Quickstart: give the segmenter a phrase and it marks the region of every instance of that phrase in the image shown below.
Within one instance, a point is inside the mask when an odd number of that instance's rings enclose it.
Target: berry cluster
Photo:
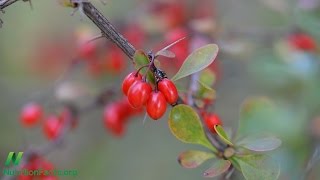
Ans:
[[[128,102],[127,98],[123,98],[118,101],[113,102],[107,105],[104,110],[103,119],[105,127],[114,135],[119,137],[123,135],[125,130],[126,124],[131,116],[137,115],[141,113],[143,109],[135,109],[131,107],[131,106]]]
[[[146,110],[148,114],[152,119],[156,120],[162,117],[166,111],[167,103],[173,105],[177,102],[178,98],[178,93],[176,88],[173,82],[166,78],[158,78],[157,82],[153,91],[151,84],[146,82],[138,72],[133,72],[126,76],[123,82],[122,87],[123,92],[128,98],[130,105],[134,108],[141,108],[146,105]]]
[[[30,103],[26,105],[25,105],[21,111],[20,117],[20,121],[23,126],[26,127],[33,127],[40,123],[43,119],[43,132],[47,139],[52,140],[56,139],[61,133],[63,128],[67,125],[67,124],[70,119],[70,124],[73,129],[76,126],[78,121],[75,117],[75,113],[71,112],[69,108],[67,108],[63,110],[57,115],[50,115],[44,118],[44,114],[42,106],[36,103]]]

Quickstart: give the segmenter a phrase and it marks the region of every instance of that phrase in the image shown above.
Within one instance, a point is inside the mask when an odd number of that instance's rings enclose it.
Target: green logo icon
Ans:
[[[9,154],[8,154],[6,162],[5,161],[5,166],[9,166],[11,162],[16,166],[19,165],[20,162],[22,158],[23,154],[23,152],[20,152],[16,154],[15,152],[9,152]]]

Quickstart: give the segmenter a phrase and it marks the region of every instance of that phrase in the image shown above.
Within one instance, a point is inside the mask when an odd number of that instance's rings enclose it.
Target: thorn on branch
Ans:
[[[95,36],[86,42],[86,43],[90,43],[94,41],[102,38],[106,38],[105,33],[104,35],[102,31],[101,34],[96,36]]]

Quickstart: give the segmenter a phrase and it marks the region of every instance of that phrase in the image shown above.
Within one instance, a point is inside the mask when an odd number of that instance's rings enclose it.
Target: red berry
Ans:
[[[145,40],[146,34],[140,25],[136,24],[132,24],[127,27],[126,26],[124,33],[123,31],[124,36],[128,41],[134,45],[134,47],[140,48],[142,47]]]
[[[121,107],[123,113],[127,115],[125,116],[131,116],[141,114],[143,112],[143,108],[133,108],[128,101],[128,98],[124,97],[126,98],[123,98],[118,102],[120,107]]]
[[[177,26],[181,25],[185,22],[186,16],[186,12],[184,8],[185,8],[183,4],[178,2],[176,3],[172,3],[164,13],[165,13],[166,19],[169,26],[169,28],[177,27]]]
[[[128,99],[129,98],[123,98],[118,101],[112,103],[106,106],[104,110],[104,114],[103,118],[104,124],[106,129],[110,130],[111,133],[116,136],[121,136],[124,134],[125,126],[130,116],[138,114],[142,112],[142,108],[140,109],[135,109],[129,104]]]
[[[83,43],[79,46],[78,52],[80,57],[80,58],[84,58],[86,60],[90,60],[94,57],[96,49],[96,44],[95,44],[91,42],[85,42]]]
[[[205,114],[204,117],[205,123],[207,127],[212,133],[216,133],[215,129],[214,128],[215,125],[222,125],[222,123],[219,116],[216,114]]]
[[[183,25],[186,20],[187,16],[185,3],[179,2],[168,1],[162,2],[163,1],[156,3],[154,7],[152,7],[153,12],[157,15],[159,15],[161,20],[163,20],[167,28],[172,28]]]
[[[34,157],[31,157],[27,163],[28,164],[26,164],[22,166],[22,170],[26,169],[26,170],[30,171],[33,170],[37,170],[41,169],[43,170],[42,172],[46,171],[50,171],[54,169],[54,167],[52,163],[41,157],[37,155],[34,155]],[[34,179],[49,180],[56,180],[57,178],[58,177],[47,175],[46,175],[43,173],[36,175],[28,175],[22,174],[17,178],[20,180],[30,180]]]
[[[178,93],[176,87],[172,81],[166,78],[165,78],[158,83],[158,87],[159,91],[161,91],[165,97],[166,101],[170,104],[173,104],[177,102],[178,98]]]
[[[132,85],[128,91],[128,100],[132,107],[136,108],[140,108],[144,105],[145,105],[148,99],[151,92],[152,92],[152,88],[151,85],[146,82],[140,81],[139,81]]]
[[[114,104],[109,104],[109,105],[105,107],[104,112],[103,118],[105,127],[110,130],[111,133],[116,136],[122,136],[124,132],[124,115],[126,115],[121,112],[121,107],[117,104],[116,104],[112,103]]]
[[[110,49],[111,50],[107,52],[108,54],[106,56],[106,62],[107,70],[112,73],[119,73],[124,70],[125,66],[125,58],[122,53],[120,49],[116,47],[114,47]]]
[[[302,33],[297,33],[299,34],[294,34],[290,36],[288,40],[290,44],[291,45],[295,48],[299,50],[309,51],[313,51],[316,50],[316,45],[317,47],[315,40],[310,36],[306,34]]]
[[[43,131],[46,137],[50,140],[52,140],[56,138],[60,135],[62,129],[62,125],[63,125],[58,117],[54,116],[50,116],[45,120],[43,128]]]
[[[30,103],[23,107],[20,117],[21,122],[24,126],[28,126],[29,127],[33,126],[40,121],[43,115],[43,111],[41,106],[35,103]]]
[[[166,99],[162,92],[158,91],[159,92],[152,92],[147,102],[146,108],[147,110],[148,115],[153,119],[156,120],[162,117],[166,111],[167,104],[166,103]]]
[[[136,72],[131,72],[133,73],[128,74],[125,78],[122,84],[122,90],[125,95],[127,95],[128,91],[133,84],[138,81],[142,79],[142,77],[138,72],[138,75]],[[136,77],[136,73],[137,75]]]

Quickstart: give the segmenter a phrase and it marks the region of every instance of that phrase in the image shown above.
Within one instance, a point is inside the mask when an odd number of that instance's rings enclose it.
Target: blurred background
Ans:
[[[105,5],[98,1],[92,1],[96,6],[138,49],[157,50],[181,36],[194,37],[199,36],[202,41],[219,44],[220,50],[219,55],[210,69],[215,73],[216,81],[213,87],[216,91],[216,98],[210,110],[220,115],[225,127],[230,127],[236,133],[239,120],[239,110],[244,100],[262,97],[270,99],[272,105],[256,107],[245,130],[249,134],[253,132],[269,132],[279,137],[283,142],[282,146],[270,155],[282,165],[280,179],[320,179],[320,164],[315,162],[312,171],[305,170],[311,159],[319,159],[319,154],[312,158],[316,149],[320,150],[320,83],[319,78],[320,0],[228,0],[188,0],[184,1],[152,0],[108,0]],[[29,147],[36,147],[47,142],[41,126],[30,128],[23,127],[19,120],[21,109],[27,102],[37,102],[44,107],[46,116],[61,112],[63,102],[71,100],[82,108],[92,101],[104,88],[118,92],[111,97],[109,103],[116,101],[123,96],[120,92],[122,80],[133,68],[126,57],[109,42],[103,39],[97,40],[84,47],[83,42],[99,34],[98,28],[80,11],[71,16],[73,9],[64,7],[58,1],[34,0],[32,11],[27,3],[19,2],[5,9],[5,14],[0,14],[4,23],[0,31],[0,112],[1,116],[0,137],[0,162],[4,162],[9,151],[24,151]],[[114,136],[102,121],[104,108],[97,108],[81,115],[77,127],[69,133],[64,144],[45,156],[57,169],[78,169],[79,177],[64,177],[60,179],[117,179],[148,180],[179,179],[183,180],[202,179],[201,173],[208,164],[192,170],[184,169],[177,164],[177,157],[180,152],[190,149],[202,149],[200,147],[180,142],[170,133],[167,123],[167,115],[157,122],[147,119],[143,125],[144,113],[130,118],[122,137]],[[178,59],[172,64],[166,59],[160,60],[169,77],[177,71],[184,58],[192,48],[185,48],[180,45],[174,50]],[[185,80],[177,84],[183,88],[189,81]],[[243,178],[237,173],[233,178],[238,179]],[[0,163],[1,170],[4,163]]]

